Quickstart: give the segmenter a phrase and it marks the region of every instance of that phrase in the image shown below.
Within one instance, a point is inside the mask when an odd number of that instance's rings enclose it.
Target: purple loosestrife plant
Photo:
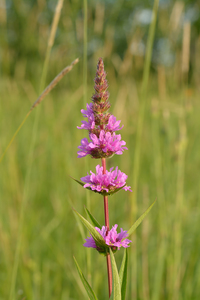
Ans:
[[[126,184],[128,176],[117,168],[112,167],[109,172],[106,168],[106,159],[116,154],[120,155],[127,149],[125,141],[121,140],[121,135],[115,133],[124,127],[120,125],[121,121],[117,121],[115,116],[111,115],[108,111],[110,107],[108,88],[108,83],[106,79],[106,75],[102,58],[98,61],[94,87],[95,92],[92,98],[92,102],[86,106],[86,110],[81,110],[83,115],[87,120],[82,121],[82,125],[77,129],[86,129],[89,133],[89,139],[83,138],[79,147],[78,156],[80,158],[90,155],[93,159],[101,159],[102,166],[96,165],[96,174],[91,171],[87,176],[81,178],[82,181],[74,180],[86,188],[102,195],[104,200],[104,206],[105,226],[101,226],[87,209],[85,209],[92,223],[89,223],[85,218],[75,211],[78,216],[89,231],[91,236],[86,239],[85,247],[90,247],[94,248],[100,253],[106,255],[108,276],[109,298],[111,295],[113,286],[112,300],[125,300],[127,265],[127,253],[125,248],[124,256],[120,272],[120,279],[113,254],[122,247],[127,248],[131,242],[128,238],[150,210],[154,204],[154,202],[146,211],[132,226],[127,232],[121,228],[120,233],[117,233],[117,223],[110,229],[109,223],[108,200],[108,195],[112,195],[122,189],[131,192],[131,187]],[[93,300],[97,298],[94,292],[82,273],[76,259],[75,261],[79,274],[88,294],[89,298]],[[112,283],[112,274],[114,281],[114,285]]]

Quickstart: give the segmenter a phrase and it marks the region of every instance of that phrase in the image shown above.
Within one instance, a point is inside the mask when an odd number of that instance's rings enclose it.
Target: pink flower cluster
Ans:
[[[110,132],[106,132],[103,130],[101,130],[99,136],[99,137],[96,135],[92,133],[89,135],[90,139],[90,143],[86,137],[81,140],[81,145],[77,148],[81,149],[78,152],[78,157],[80,158],[85,156],[89,154],[94,158],[110,157],[114,154],[116,154],[120,155],[123,153],[124,149],[127,149],[127,147],[122,147],[126,144],[125,141],[121,141],[121,135],[116,135],[115,133],[111,134]]]
[[[93,107],[93,103],[89,103],[91,104],[87,104],[87,110],[83,110],[82,108],[81,113],[82,113],[84,117],[88,118],[88,121],[82,121],[82,125],[80,126],[81,127],[77,126],[78,129],[85,129],[90,131],[91,132],[95,129],[95,125],[99,131],[103,128],[105,132],[109,131],[112,132],[120,130],[124,127],[123,126],[119,126],[121,122],[120,120],[118,121],[116,121],[116,117],[112,115],[109,116],[108,123],[104,125],[100,126],[95,124],[95,116],[92,107]]]
[[[92,174],[81,178],[82,181],[86,183],[83,188],[85,188],[89,187],[91,190],[95,190],[99,192],[104,192],[102,191],[111,192],[122,187],[125,191],[129,191],[128,190],[132,192],[131,187],[126,185],[126,180],[128,177],[127,175],[119,170],[118,171],[118,166],[113,172],[113,166],[108,172],[106,169],[106,174],[103,174],[103,169],[104,168],[97,164],[96,169],[96,174],[91,171],[89,172]]]
[[[128,236],[127,231],[123,231],[122,227],[120,233],[117,233],[117,230],[116,230],[118,226],[116,223],[112,228],[112,229],[107,232],[107,229],[104,225],[101,230],[97,227],[94,228],[101,234],[101,235],[105,241],[106,244],[110,247],[117,248],[119,251],[120,247],[122,247],[126,248],[129,247],[129,242],[130,244],[131,240],[125,238]],[[85,247],[89,247],[96,248],[98,251],[98,248],[92,236],[86,239],[86,243],[84,245]]]

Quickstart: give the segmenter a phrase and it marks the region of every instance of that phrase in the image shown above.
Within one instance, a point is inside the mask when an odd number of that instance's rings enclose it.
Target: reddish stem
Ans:
[[[107,265],[108,279],[109,294],[109,298],[110,298],[112,291],[112,273],[111,262],[110,255],[109,253],[106,257],[107,261]]]
[[[106,259],[107,257],[107,265],[108,279],[109,297],[110,298],[112,291],[112,272],[111,263],[110,254],[107,254]],[[107,229],[107,233],[109,230],[109,219],[108,202],[108,196],[104,196],[104,209],[105,221],[105,225]],[[104,158],[101,159],[103,168],[103,174],[107,173],[106,172],[106,159]]]

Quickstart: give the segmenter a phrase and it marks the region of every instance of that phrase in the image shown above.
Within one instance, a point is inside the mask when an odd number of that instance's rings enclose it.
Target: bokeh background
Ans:
[[[129,266],[127,299],[159,300],[164,299],[177,300],[200,299],[200,237],[199,233],[200,221],[199,199],[200,191],[199,177],[200,163],[199,141],[200,137],[200,2],[191,0],[181,1],[160,0],[147,87],[143,90],[145,58],[154,1],[107,0],[103,1],[63,1],[54,42],[50,43],[49,38],[56,11],[57,1],[49,0],[0,0],[0,153],[1,155],[32,105],[44,88],[63,68],[79,56],[80,61],[73,69],[29,116],[1,162],[0,171],[0,299],[53,299],[88,299],[73,262],[74,255],[100,299],[108,299],[106,265],[105,258],[94,251],[86,250],[82,245],[88,233],[73,215],[72,206],[85,216],[84,205],[88,206],[93,215],[103,224],[103,202],[100,196],[86,191],[72,180],[69,176],[79,179],[95,168],[97,162],[89,158],[77,159],[77,148],[87,132],[76,129],[81,123],[82,117],[80,110],[89,102],[93,93],[93,82],[98,57],[103,57],[109,85],[111,112],[125,125],[121,132],[129,150],[121,156],[116,155],[108,160],[108,168],[117,166],[129,176],[127,182],[133,189],[133,193],[122,191],[109,198],[110,223],[127,230],[156,198],[156,205],[132,237],[133,242],[129,250]],[[123,251],[118,251],[115,256],[119,267]],[[87,16],[84,12],[87,4]],[[24,217],[20,220],[21,213]]]

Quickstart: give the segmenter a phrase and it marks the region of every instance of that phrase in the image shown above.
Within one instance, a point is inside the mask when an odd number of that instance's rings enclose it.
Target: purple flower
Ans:
[[[128,236],[127,231],[123,231],[122,227],[120,233],[117,233],[117,230],[116,230],[118,226],[116,223],[112,228],[112,229],[107,232],[107,229],[104,225],[101,230],[97,227],[94,228],[101,234],[101,235],[104,239],[106,244],[111,247],[116,248],[119,250],[121,246],[122,247],[126,248],[129,247],[129,243],[133,241],[129,240],[130,239],[124,239]],[[82,246],[89,247],[90,247],[98,249],[92,236],[90,236],[90,237],[86,239],[86,243]]]
[[[126,185],[126,181],[128,177],[127,175],[119,170],[118,171],[118,166],[113,172],[113,166],[110,170],[110,172],[106,170],[106,174],[103,174],[103,169],[104,168],[97,164],[96,169],[96,174],[91,171],[89,172],[92,174],[81,178],[82,181],[86,183],[83,188],[85,188],[89,187],[91,190],[101,192],[106,191],[107,193],[110,192],[114,191],[119,188],[123,187],[124,190],[128,191],[128,190],[132,192],[131,187]]]
[[[78,157],[80,158],[85,156],[89,154],[94,158],[110,157],[114,154],[116,154],[121,155],[126,148],[127,151],[127,147],[122,147],[127,144],[126,143],[125,141],[121,140],[121,135],[116,135],[115,133],[111,134],[110,132],[106,132],[102,130],[101,129],[100,134],[98,138],[97,135],[91,133],[89,136],[90,136],[91,142],[88,142],[87,138],[82,139],[81,142],[81,146],[77,147],[82,151],[78,151]]]
[[[92,110],[93,104],[92,103],[88,104],[89,103],[86,104],[87,110],[83,110],[82,108],[81,113],[82,113],[84,117],[91,117],[89,116],[93,115],[93,108]]]
[[[82,121],[82,123],[81,127],[79,127],[77,126],[78,129],[85,129],[90,130],[95,128],[95,121],[94,114],[92,108],[93,104],[91,103],[89,104],[87,104],[87,110],[83,110],[82,108],[81,112],[83,115],[83,116],[88,118],[88,122],[84,121]]]
[[[109,119],[108,123],[106,127],[107,130],[112,131],[117,131],[122,129],[123,127],[122,125],[120,128],[119,124],[121,123],[120,119],[119,121],[116,121],[116,116],[115,118],[112,114]]]
[[[83,110],[82,108],[81,113],[82,113],[84,117],[88,118],[88,122],[86,121],[82,121],[82,125],[79,127],[77,126],[78,129],[85,129],[90,131],[94,130],[96,125],[96,131],[97,129],[100,133],[100,130],[103,129],[107,132],[108,131],[114,132],[115,131],[121,130],[123,127],[122,125],[120,128],[119,124],[121,123],[120,119],[119,121],[116,121],[116,117],[112,115],[111,114],[108,118],[108,124],[104,125],[103,123],[102,128],[99,126],[101,125],[97,125],[95,121],[95,115],[93,111],[93,104],[91,104],[93,103],[87,104],[87,110]],[[103,114],[98,114],[98,118],[96,115],[96,119],[104,119]]]

